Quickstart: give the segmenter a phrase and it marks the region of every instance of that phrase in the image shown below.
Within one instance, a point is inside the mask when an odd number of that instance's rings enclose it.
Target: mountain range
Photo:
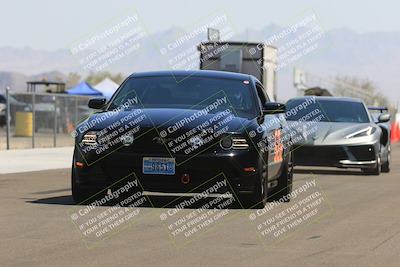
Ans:
[[[395,104],[400,98],[400,77],[398,70],[400,66],[400,32],[372,32],[360,33],[344,28],[325,31],[322,37],[317,42],[318,46],[315,50],[293,62],[284,68],[278,71],[278,99],[285,100],[297,94],[293,86],[293,67],[297,67],[319,77],[333,78],[339,75],[355,76],[361,79],[371,80],[382,94],[386,95]],[[72,55],[69,49],[62,49],[55,51],[50,51],[35,49],[28,47],[19,48],[13,47],[0,47],[0,91],[9,86],[16,91],[25,91],[27,80],[46,78],[50,80],[55,78],[65,80],[69,72],[77,72],[83,76],[88,73],[79,64],[80,59]],[[140,43],[139,49],[108,66],[105,70],[113,72],[121,72],[126,75],[133,72],[166,69],[171,67],[168,62],[172,57],[166,58],[161,55],[160,48],[165,47],[173,42],[177,36],[182,36],[187,33],[181,28],[173,27],[168,30],[148,35]],[[251,29],[235,34],[231,39],[259,42],[266,40],[275,33],[279,33],[283,28],[273,23],[259,30]],[[195,36],[180,49],[189,49],[207,38],[205,34]],[[297,36],[305,31],[298,31]],[[197,57],[193,63],[197,65]],[[279,48],[280,44],[274,44]]]

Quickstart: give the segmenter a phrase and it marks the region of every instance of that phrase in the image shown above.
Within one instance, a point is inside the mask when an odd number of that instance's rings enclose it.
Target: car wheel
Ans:
[[[254,203],[253,208],[259,209],[263,209],[265,206],[267,202],[267,181],[266,177],[265,177],[261,179],[256,195],[254,196],[253,203]]]
[[[268,201],[277,201],[281,199],[285,202],[289,202],[290,200],[290,194],[292,193],[293,185],[293,170],[294,166],[293,161],[293,154],[294,153],[290,152],[286,163],[280,177],[279,177],[278,181],[278,185],[272,194],[268,199]]]
[[[375,167],[374,168],[362,169],[363,173],[367,174],[368,175],[380,175],[381,169],[381,156],[382,155],[378,154],[377,159],[377,163]]]
[[[388,153],[387,160],[383,165],[382,163],[381,172],[388,173],[390,172],[390,161],[391,157],[390,150]]]

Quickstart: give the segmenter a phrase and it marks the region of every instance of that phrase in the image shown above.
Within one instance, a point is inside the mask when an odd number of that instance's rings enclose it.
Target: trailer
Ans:
[[[198,47],[200,54],[200,70],[213,70],[233,72],[249,74],[255,76],[263,85],[268,95],[272,100],[276,100],[276,86],[277,56],[277,48],[261,43],[238,42],[218,41],[212,42],[211,41],[201,43]]]

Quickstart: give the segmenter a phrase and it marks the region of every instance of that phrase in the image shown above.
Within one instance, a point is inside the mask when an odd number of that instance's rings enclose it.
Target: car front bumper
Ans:
[[[346,168],[372,168],[376,167],[377,161],[377,155],[379,152],[379,143],[372,143],[374,144],[356,145],[299,145],[294,147],[294,157],[295,165],[302,166],[320,166]]]
[[[114,152],[104,158],[93,163],[80,168],[76,167],[76,162],[85,162],[80,153],[75,150],[74,157],[74,165],[77,182],[82,186],[99,189],[106,188],[116,182],[124,178],[131,179],[137,176],[143,191],[173,193],[201,192],[217,182],[225,179],[228,181],[227,187],[222,189],[221,194],[231,190],[239,194],[250,194],[255,191],[256,186],[260,176],[259,170],[261,162],[258,152],[248,150],[216,153],[215,151],[211,151],[189,158],[182,156],[175,156],[176,166],[174,175],[163,175],[143,174],[142,168],[143,164],[143,157],[170,157],[170,155],[154,153],[140,154],[124,151],[123,149]],[[190,175],[190,182],[186,183],[181,182],[184,175]],[[245,168],[254,167],[254,171],[245,171]]]

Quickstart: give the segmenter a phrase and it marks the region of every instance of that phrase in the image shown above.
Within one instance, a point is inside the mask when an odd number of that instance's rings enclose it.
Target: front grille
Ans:
[[[337,164],[340,160],[363,161],[369,161],[375,159],[375,152],[373,146],[366,145],[364,146],[298,146],[294,148],[294,158],[296,163],[301,164],[306,163],[312,165],[317,164]]]
[[[368,161],[375,160],[375,150],[373,146],[368,146],[370,145],[366,146],[353,146],[345,147],[346,151],[353,156],[354,156],[355,160],[362,161]]]
[[[161,138],[158,132],[154,129],[147,130],[142,130],[137,136],[131,145],[122,147],[119,151],[123,153],[128,153],[143,154],[147,155],[151,154],[155,154],[175,156],[192,156],[201,154],[209,152],[214,149],[218,143],[219,139],[214,139],[208,143],[200,144],[194,149],[189,149],[188,138],[184,139],[176,144],[168,147],[168,142],[174,142],[174,138],[175,139],[186,134],[186,132],[177,132],[172,135],[169,135],[165,138]],[[185,143],[186,141],[186,146],[181,146]]]
[[[143,129],[136,135],[134,140],[132,144],[128,146],[125,146],[121,148],[120,152],[125,153],[154,153],[167,154],[168,152],[165,145],[161,142],[157,140],[159,140],[159,136],[156,130],[154,129]]]

